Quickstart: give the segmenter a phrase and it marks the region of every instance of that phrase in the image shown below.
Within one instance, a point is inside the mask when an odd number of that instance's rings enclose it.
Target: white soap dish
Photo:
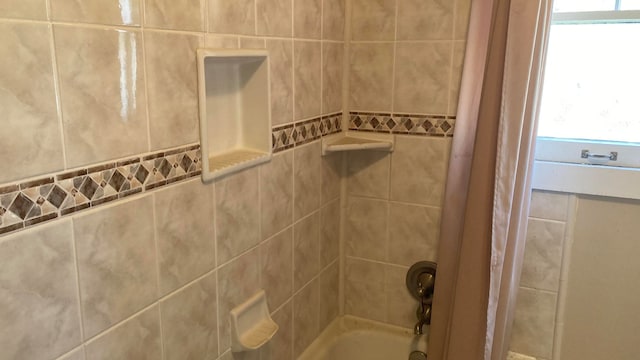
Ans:
[[[276,333],[278,329],[278,325],[270,317],[264,290],[260,290],[247,301],[231,310],[232,351],[235,352],[249,351],[258,349],[268,342]]]
[[[375,133],[366,133],[353,131],[349,131],[345,133],[341,133],[323,138],[322,143],[322,156],[335,152],[367,150],[394,152],[395,136],[391,134]]]

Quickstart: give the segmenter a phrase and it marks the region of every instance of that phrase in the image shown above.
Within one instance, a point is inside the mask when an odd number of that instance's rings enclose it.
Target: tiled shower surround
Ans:
[[[405,296],[403,274],[414,259],[434,259],[440,206],[464,45],[464,26],[469,0],[353,0],[351,17],[345,19],[345,0],[106,0],[0,0],[0,55],[0,106],[3,110],[0,185],[0,359],[295,359],[340,311],[340,282],[344,279],[344,312],[410,327],[415,304]],[[274,160],[207,185],[200,181],[195,50],[200,47],[267,48],[270,56]],[[321,157],[320,138],[352,125],[338,122],[344,109],[366,114],[388,114],[397,124],[388,130],[398,135],[394,154],[367,152]],[[231,354],[227,313],[262,287],[280,331],[264,351],[244,355]],[[348,102],[343,104],[343,74],[350,86]],[[340,253],[340,224],[345,227],[344,254]],[[352,26],[351,37],[345,39],[345,21]],[[350,52],[343,55],[346,39]]]

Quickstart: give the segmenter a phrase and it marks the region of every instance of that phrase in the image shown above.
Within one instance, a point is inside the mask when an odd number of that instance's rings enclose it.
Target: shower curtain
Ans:
[[[442,218],[438,271],[429,344],[429,358],[441,360],[504,360],[506,356],[524,249],[524,241],[530,197],[530,183],[535,142],[537,110],[542,79],[542,69],[550,22],[552,0],[472,0],[471,16],[455,134],[452,147]]]

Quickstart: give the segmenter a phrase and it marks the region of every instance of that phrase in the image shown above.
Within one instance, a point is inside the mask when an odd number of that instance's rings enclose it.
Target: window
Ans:
[[[605,190],[584,190],[578,191],[570,186],[560,189],[548,184],[555,182],[606,182],[593,173],[599,170],[620,176],[628,176],[614,170],[638,169],[630,172],[640,175],[640,0],[556,0],[554,4],[554,14],[549,42],[539,122],[536,172],[534,176],[534,186],[543,182],[548,185],[538,187],[564,191],[592,193],[600,195],[623,196],[618,193],[609,193]],[[558,170],[564,168],[557,163],[581,164],[580,179]],[[624,197],[640,198],[640,189],[627,190]],[[539,169],[550,167],[556,169],[551,173]],[[543,174],[556,179],[540,179]],[[585,179],[584,171],[588,171],[590,179]]]

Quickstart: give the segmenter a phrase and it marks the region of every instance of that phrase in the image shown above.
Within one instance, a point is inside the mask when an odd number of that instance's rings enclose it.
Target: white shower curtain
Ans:
[[[542,68],[551,16],[551,0],[473,0],[466,56],[442,219],[439,259],[439,277],[436,285],[429,351],[430,359],[469,360],[503,360],[506,356],[524,248],[524,238],[530,198],[530,184],[540,87],[542,82]]]

